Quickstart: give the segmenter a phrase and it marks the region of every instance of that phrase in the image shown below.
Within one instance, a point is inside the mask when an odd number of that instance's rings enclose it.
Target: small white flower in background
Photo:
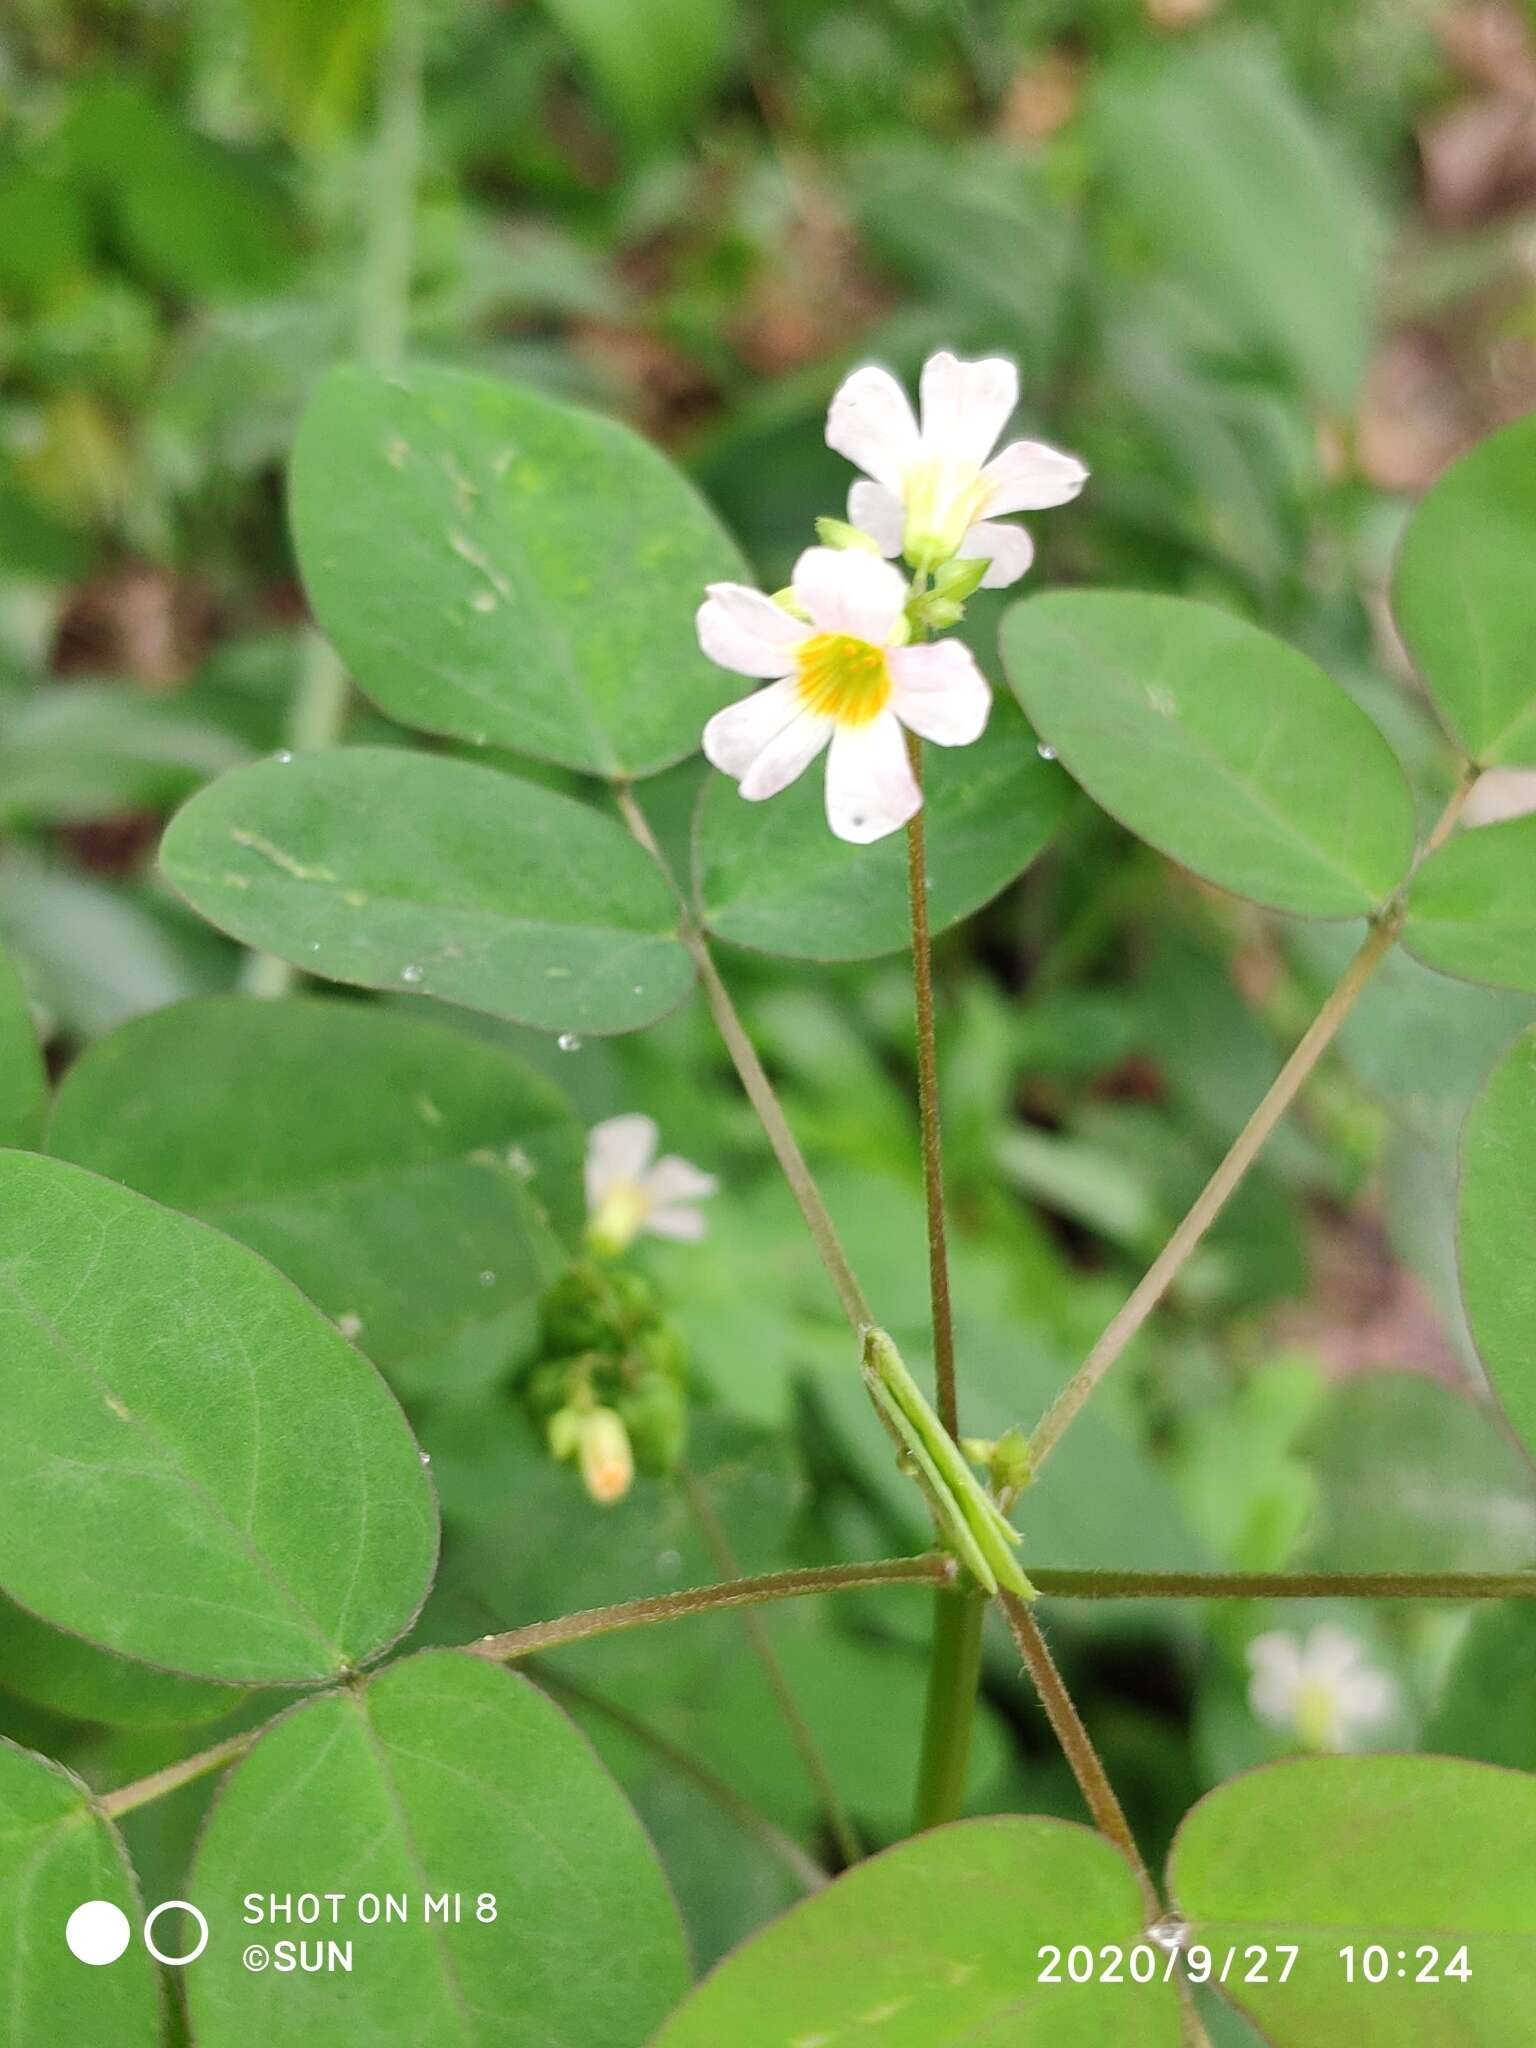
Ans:
[[[612,1257],[624,1251],[641,1232],[690,1243],[704,1236],[707,1222],[697,1203],[717,1192],[717,1179],[675,1155],[656,1159],[659,1134],[655,1121],[645,1114],[620,1115],[596,1125],[589,1133],[585,1166],[589,1240],[595,1250]]]
[[[794,569],[790,595],[801,617],[760,592],[738,584],[713,584],[698,614],[699,643],[712,660],[743,675],[771,679],[769,686],[715,714],[705,727],[702,748],[713,765],[739,781],[741,794],[753,802],[771,797],[793,782],[827,747],[826,814],[834,834],[855,844],[872,842],[904,826],[922,804],[902,728],[943,746],[966,745],[981,736],[990,710],[990,689],[964,644],[905,645],[907,585],[894,567],[864,551],[812,547],[802,554]]]
[[[826,431],[827,443],[865,472],[866,480],[853,484],[848,501],[849,523],[872,538],[886,557],[904,554],[914,568],[930,571],[955,557],[988,561],[983,587],[1006,587],[1024,574],[1033,559],[1033,544],[1023,527],[1002,523],[1002,515],[1063,505],[1078,496],[1089,474],[1080,461],[1041,442],[1020,439],[991,455],[1019,399],[1018,370],[1003,357],[964,363],[948,352],[938,352],[925,363],[920,380],[921,426],[898,380],[884,369],[870,365],[851,373],[831,400]]]
[[[1248,1700],[1256,1716],[1311,1751],[1346,1751],[1355,1747],[1358,1739],[1385,1721],[1396,1706],[1397,1689],[1391,1677],[1368,1663],[1362,1641],[1336,1624],[1323,1623],[1303,1639],[1280,1631],[1260,1635],[1249,1644],[1247,1655],[1251,1672]]]

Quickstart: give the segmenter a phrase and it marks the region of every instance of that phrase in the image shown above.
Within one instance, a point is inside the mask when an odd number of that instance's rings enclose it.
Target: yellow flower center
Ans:
[[[1298,1684],[1293,1702],[1293,1725],[1297,1739],[1305,1748],[1315,1751],[1328,1751],[1337,1747],[1338,1731],[1337,1695],[1333,1684],[1315,1679],[1305,1679]]]
[[[799,647],[797,689],[804,708],[816,715],[829,717],[843,726],[864,726],[880,714],[890,698],[892,686],[885,651],[871,642],[842,634],[824,633],[811,636]]]

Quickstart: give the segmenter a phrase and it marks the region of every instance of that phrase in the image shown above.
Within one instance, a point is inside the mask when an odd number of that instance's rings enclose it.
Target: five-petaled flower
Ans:
[[[1017,369],[1003,357],[964,362],[944,350],[927,359],[920,380],[921,426],[899,382],[886,370],[870,365],[851,373],[832,399],[826,430],[827,443],[866,473],[850,490],[847,518],[891,557],[903,554],[917,570],[930,571],[956,557],[987,560],[985,587],[1006,587],[1025,573],[1033,558],[1033,544],[1024,528],[1002,522],[1002,514],[1060,506],[1078,496],[1089,473],[1079,461],[1038,441],[1018,440],[991,456],[1019,398]]]
[[[1283,1632],[1269,1632],[1251,1641],[1247,1653],[1251,1676],[1248,1699],[1255,1715],[1309,1751],[1346,1751],[1357,1746],[1359,1738],[1388,1719],[1396,1703],[1397,1693],[1393,1680],[1368,1662],[1362,1642],[1337,1624],[1322,1623],[1303,1640]]]
[[[715,662],[748,676],[770,679],[769,686],[719,712],[705,726],[702,748],[713,765],[739,781],[741,794],[752,801],[769,798],[793,782],[830,742],[826,775],[826,813],[834,834],[852,843],[869,843],[905,825],[922,803],[902,728],[944,746],[965,745],[977,739],[986,725],[991,693],[968,650],[959,641],[904,646],[907,586],[897,570],[866,551],[811,547],[796,563],[791,588],[795,612],[743,584],[714,583],[698,614],[699,643]]]
[[[612,1257],[624,1251],[641,1232],[693,1243],[704,1236],[707,1222],[697,1203],[717,1192],[716,1178],[672,1154],[656,1160],[659,1133],[655,1121],[647,1115],[631,1112],[594,1125],[589,1134],[585,1165],[589,1241],[595,1250]]]

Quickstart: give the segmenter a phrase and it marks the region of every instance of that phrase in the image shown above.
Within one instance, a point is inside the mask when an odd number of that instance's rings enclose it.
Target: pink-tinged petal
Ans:
[[[833,728],[832,720],[807,712],[802,712],[763,748],[740,778],[740,793],[748,801],[761,801],[776,795],[795,780],[824,748]]]
[[[783,679],[722,709],[708,720],[702,735],[703,752],[714,767],[733,777],[740,778],[758,756],[800,713],[800,702],[795,684]]]
[[[851,486],[848,502],[848,522],[874,540],[885,557],[895,557],[901,553],[906,517],[904,505],[897,495],[882,484],[862,479]]]
[[[707,1220],[701,1211],[687,1207],[673,1207],[650,1212],[645,1228],[652,1234],[678,1242],[696,1243],[703,1239],[707,1230]]]
[[[668,1155],[660,1159],[645,1179],[644,1192],[655,1206],[694,1202],[717,1193],[718,1181],[715,1177],[676,1155]]]
[[[719,583],[708,586],[708,596],[699,608],[696,621],[700,645],[706,655],[721,666],[751,677],[779,678],[794,672],[794,648],[806,637],[808,629],[765,594],[742,584]]]
[[[1035,552],[1033,541],[1025,528],[1005,522],[979,521],[969,529],[958,551],[959,557],[967,559],[986,559],[989,565],[982,582],[982,588],[1005,588],[1020,579],[1032,564]]]
[[[1357,1669],[1364,1668],[1364,1646],[1358,1636],[1335,1623],[1322,1623],[1313,1629],[1302,1649],[1302,1666],[1304,1679],[1329,1684],[1345,1682]]]
[[[792,588],[797,601],[808,614],[816,632],[844,634],[885,647],[905,606],[908,585],[898,571],[879,558],[862,551],[814,547],[803,552],[793,570]]]
[[[893,650],[887,658],[894,688],[890,708],[901,722],[923,738],[944,746],[968,745],[979,738],[987,723],[991,702],[991,690],[966,646],[954,639]]]
[[[1012,361],[997,357],[966,363],[944,350],[929,358],[922,371],[920,389],[923,452],[926,457],[978,468],[985,463],[1018,403],[1018,371]]]
[[[839,838],[857,844],[871,843],[903,827],[921,806],[922,798],[911,767],[901,726],[891,711],[885,711],[865,726],[840,726],[833,736],[826,773],[826,814],[832,830]]]
[[[903,388],[887,370],[867,365],[851,374],[834,395],[829,410],[826,429],[827,444],[877,481],[898,493],[904,472],[919,452],[918,426]]]
[[[1090,474],[1080,461],[1039,441],[1022,440],[1011,443],[982,469],[982,481],[988,491],[981,508],[984,517],[991,518],[1018,511],[1046,509],[1068,503],[1079,495]]]
[[[594,1126],[589,1133],[585,1164],[586,1191],[589,1208],[596,1208],[605,1193],[615,1184],[636,1185],[642,1180],[655,1155],[659,1131],[653,1118],[639,1112],[614,1117]]]

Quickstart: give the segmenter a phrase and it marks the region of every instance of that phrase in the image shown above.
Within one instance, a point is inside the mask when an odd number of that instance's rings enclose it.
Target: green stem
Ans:
[[[987,1600],[984,1594],[941,1589],[936,1593],[926,1707],[913,1826],[917,1833],[959,1817],[964,1807],[973,1723],[980,1676],[982,1636]]]
[[[796,1569],[639,1599],[569,1615],[481,1638],[464,1648],[496,1662],[514,1661],[538,1652],[640,1626],[664,1623],[698,1614],[824,1593],[900,1584],[937,1585],[948,1583],[955,1573],[952,1560],[936,1554],[868,1563]]]
[[[756,1051],[714,962],[712,952],[629,784],[620,781],[614,785],[615,799],[630,833],[649,854],[673,891],[680,910],[679,934],[694,961],[711,1013],[749,1101],[759,1118],[846,1315],[860,1341],[875,1320],[822,1197]]]
[[[863,1846],[813,1733],[800,1708],[762,1617],[750,1606],[739,1609],[743,1630],[821,1807],[842,1863],[848,1867],[862,1859]],[[693,1474],[684,1467],[679,1477],[687,1503],[718,1569],[736,1577],[740,1569],[727,1536],[706,1493]]]
[[[421,0],[393,0],[390,30],[380,61],[376,137],[366,159],[363,248],[359,285],[356,333],[358,359],[386,370],[397,365],[404,350],[414,252],[415,199],[421,159],[423,30]],[[346,723],[350,690],[348,671],[330,642],[312,625],[302,634],[297,685],[286,726],[285,743],[292,752],[328,749],[339,743]],[[249,995],[272,999],[290,993],[299,975],[291,963],[258,953],[247,962],[242,984]]]
[[[1403,917],[1402,889],[1374,920],[1364,942],[1227,1154],[1165,1246],[1039,1424],[1031,1440],[1032,1463],[1037,1471],[1168,1291],[1187,1259],[1205,1236],[1326,1052],[1373,973],[1397,940]],[[1478,774],[1468,767],[1422,849],[1421,859],[1444,842],[1454,827]]]

